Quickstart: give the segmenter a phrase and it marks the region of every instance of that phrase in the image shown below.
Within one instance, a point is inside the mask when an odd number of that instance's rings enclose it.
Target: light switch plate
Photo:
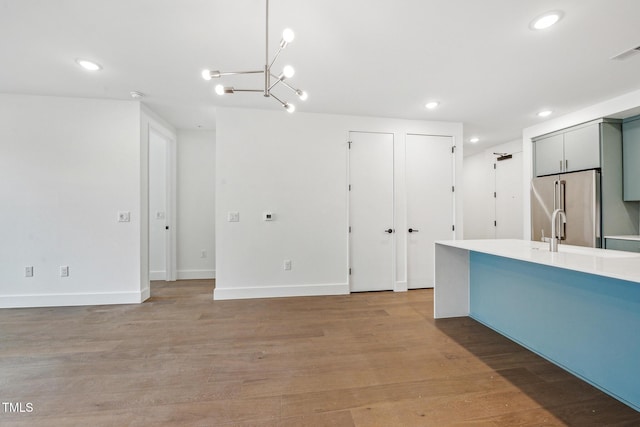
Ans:
[[[228,222],[239,222],[239,212],[234,212],[236,211],[230,212],[232,211],[228,212]]]
[[[118,214],[118,222],[130,222],[130,212],[128,211],[119,211]]]

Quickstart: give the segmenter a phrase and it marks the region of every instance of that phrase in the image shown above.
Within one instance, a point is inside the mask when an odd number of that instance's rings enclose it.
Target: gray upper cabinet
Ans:
[[[598,168],[600,167],[600,122],[592,123],[578,126],[554,133],[535,140],[535,175],[540,176]]]
[[[563,171],[563,157],[564,159],[563,134],[555,135],[536,141],[535,146],[535,156],[536,176],[550,175],[559,173]]]
[[[569,172],[596,168],[600,168],[600,123],[594,124],[567,131],[564,135],[564,150],[565,172]]]
[[[629,120],[625,120],[622,125],[623,133],[623,192],[625,201],[640,201],[640,115]]]

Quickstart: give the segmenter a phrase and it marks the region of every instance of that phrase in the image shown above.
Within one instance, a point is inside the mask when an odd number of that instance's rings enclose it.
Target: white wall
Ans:
[[[409,133],[453,136],[457,144],[456,191],[456,231],[460,237],[463,232],[462,205],[462,124],[456,123],[412,121],[390,119],[299,113],[291,115],[278,111],[220,108],[217,112],[216,169],[216,288],[214,294],[216,299],[348,293],[348,248],[347,139],[349,131],[390,132],[395,133],[396,207],[396,229],[406,228],[404,181],[404,134]],[[403,233],[396,233],[397,261],[396,290],[406,289],[405,241]],[[240,222],[227,222],[227,213],[234,211],[240,213]],[[275,213],[275,221],[266,222],[261,219],[264,210]],[[283,271],[283,259],[292,259],[292,271]]]
[[[522,177],[522,147],[520,139],[511,142],[490,147],[481,152],[464,158],[464,171],[463,175],[465,188],[464,203],[464,222],[465,226],[464,239],[514,238],[521,239],[522,235],[521,231],[523,218],[521,198],[528,196],[528,192],[523,195],[523,188],[520,184]],[[503,153],[512,154],[512,158],[498,162],[495,153]],[[500,199],[494,198],[494,192],[499,193]],[[494,221],[498,221],[498,227],[494,226]],[[494,169],[495,163],[499,169]]]
[[[178,162],[177,173],[178,188],[177,259],[178,279],[202,279],[215,278],[215,161],[216,135],[215,131],[181,130],[178,133]]]
[[[523,153],[523,191],[528,191],[533,174],[532,139],[538,136],[590,121],[605,117],[611,117],[615,116],[619,118],[630,116],[637,114],[637,109],[640,105],[640,89],[611,99],[565,115],[525,129],[523,131],[522,147]],[[523,204],[524,220],[523,227],[524,239],[531,239],[531,231],[530,202],[529,197],[523,197]],[[635,112],[627,114],[620,114],[626,111],[632,110]]]
[[[133,303],[144,299],[141,265],[141,185],[140,106],[138,102],[0,94],[0,221],[3,225],[0,234],[0,307]],[[130,211],[131,221],[123,224],[117,221],[118,211]],[[24,266],[34,266],[34,277],[24,278]],[[70,276],[62,279],[59,273],[60,266],[69,266]]]

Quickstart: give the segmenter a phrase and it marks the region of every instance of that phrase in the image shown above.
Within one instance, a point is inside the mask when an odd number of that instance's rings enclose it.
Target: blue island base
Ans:
[[[470,316],[584,380],[640,412],[640,285],[637,283],[471,251],[469,257]]]

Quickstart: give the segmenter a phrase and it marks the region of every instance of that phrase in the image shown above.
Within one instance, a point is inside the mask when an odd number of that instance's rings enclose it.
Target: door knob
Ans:
[[[385,230],[385,232],[390,234],[393,233],[393,229],[389,228],[390,229]]]
[[[409,233],[418,232],[419,232],[419,230],[411,228],[409,228],[408,231]]]

